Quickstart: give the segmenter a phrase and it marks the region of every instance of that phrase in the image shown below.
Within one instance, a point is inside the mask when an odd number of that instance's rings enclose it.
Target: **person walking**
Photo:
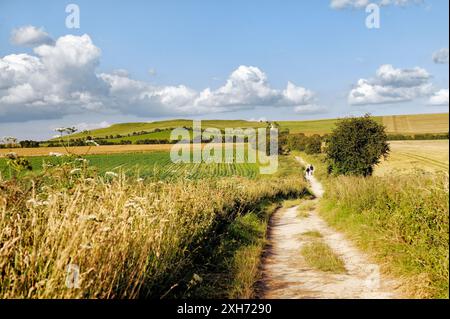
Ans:
[[[312,176],[314,172],[314,166],[312,165],[310,165],[310,175]]]
[[[309,165],[306,169],[306,177],[308,178],[310,175],[310,170]]]

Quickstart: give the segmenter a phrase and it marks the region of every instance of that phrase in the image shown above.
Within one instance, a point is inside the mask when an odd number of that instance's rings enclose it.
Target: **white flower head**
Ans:
[[[114,172],[108,171],[109,172],[105,172],[105,176],[110,177],[118,177],[118,174]]]
[[[64,155],[62,153],[54,152],[49,152],[49,156],[60,157]]]
[[[99,145],[96,141],[92,140],[86,140],[85,143],[89,145],[99,146]]]
[[[6,153],[5,156],[10,159],[16,159],[18,158],[18,154],[14,152],[8,152],[10,153]]]
[[[73,175],[81,173],[81,169],[79,168],[75,168],[74,170],[73,168],[70,172],[70,175]]]

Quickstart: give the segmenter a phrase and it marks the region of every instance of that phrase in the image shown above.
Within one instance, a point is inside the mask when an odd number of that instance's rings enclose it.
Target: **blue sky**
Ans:
[[[393,0],[391,4],[380,8],[381,29],[368,29],[365,25],[366,13],[364,9],[352,6],[352,0],[343,0],[349,3],[345,9],[332,8],[332,0],[298,1],[234,1],[72,1],[80,7],[80,29],[68,29],[65,24],[67,1],[16,1],[0,0],[0,58],[4,59],[0,76],[0,136],[13,135],[23,138],[45,138],[53,135],[50,128],[74,124],[87,128],[128,121],[145,121],[176,117],[191,118],[297,120],[338,117],[369,112],[375,115],[448,112],[448,4],[446,0],[427,0],[423,3],[400,6]],[[6,72],[17,59],[5,59],[7,55],[25,54],[39,58],[45,66],[33,68],[30,82],[23,76]],[[24,32],[32,25],[54,41],[50,49],[37,49],[21,38],[13,39],[14,30]],[[72,54],[70,50],[76,50],[73,65],[55,68],[66,60],[62,54]],[[447,62],[436,63],[432,54],[447,48]],[[113,74],[120,74],[132,83],[125,89],[116,87],[118,80]],[[59,87],[47,87],[52,81],[71,84]],[[77,64],[83,57],[84,52],[89,52],[89,62]],[[57,40],[71,34],[77,36],[65,42]],[[58,101],[71,95],[63,106]],[[291,92],[287,88],[287,82],[292,82]],[[90,39],[79,40],[86,33]],[[42,78],[55,77],[45,83]],[[205,97],[200,93],[209,89]]]

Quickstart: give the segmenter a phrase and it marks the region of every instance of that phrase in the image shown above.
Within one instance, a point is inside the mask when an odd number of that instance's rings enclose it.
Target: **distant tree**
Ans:
[[[339,121],[332,133],[328,138],[326,149],[327,158],[329,162],[329,172],[336,174],[351,175],[368,176],[372,175],[374,167],[380,162],[381,157],[387,157],[390,151],[384,126],[376,121],[367,113],[365,116],[356,118],[349,118]]]
[[[298,133],[296,134],[289,134],[286,141],[287,145],[288,148],[292,150],[303,151],[305,150],[307,138],[305,134],[303,133]]]
[[[20,144],[22,148],[32,148],[39,147],[39,142],[30,140],[23,140],[25,141],[20,141],[19,144]]]
[[[322,137],[321,139],[320,135],[314,134],[316,135],[311,136],[306,139],[305,148],[305,152],[308,154],[318,154],[322,152]]]

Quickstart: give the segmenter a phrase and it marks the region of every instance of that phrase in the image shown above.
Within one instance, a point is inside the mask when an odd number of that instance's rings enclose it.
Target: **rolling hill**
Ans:
[[[93,138],[103,138],[113,141],[128,140],[133,141],[147,139],[153,140],[160,139],[168,139],[170,135],[170,129],[178,127],[192,127],[192,120],[180,119],[175,120],[148,122],[124,123],[111,125],[110,127],[88,131],[81,132],[68,136],[73,139],[80,138],[85,138],[90,135]],[[429,133],[435,134],[448,133],[449,129],[449,113],[442,113],[440,114],[395,115],[374,117],[376,120],[385,125],[388,134],[402,134],[407,135]],[[277,121],[281,129],[289,129],[290,133],[304,133],[308,135],[317,134],[326,134],[331,132],[338,119],[325,119],[321,120],[295,121]],[[266,122],[254,122],[242,120],[206,120],[202,121],[202,128],[211,127],[222,129],[239,127],[244,128],[252,127],[254,128],[267,126]]]

